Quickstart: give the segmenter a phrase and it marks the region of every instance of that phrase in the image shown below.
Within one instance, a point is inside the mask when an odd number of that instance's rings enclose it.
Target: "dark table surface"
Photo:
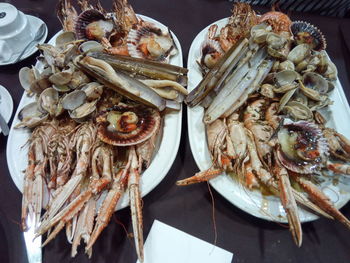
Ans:
[[[321,218],[313,222],[303,224],[304,237],[302,248],[296,247],[287,228],[278,224],[258,219],[233,206],[216,192],[213,191],[215,203],[215,213],[217,232],[217,245],[234,253],[234,262],[350,262],[350,232],[340,223]],[[212,204],[207,183],[186,187],[179,187],[175,185],[176,180],[193,175],[198,169],[192,156],[187,136],[187,124],[186,111],[184,109],[182,137],[180,148],[173,166],[163,181],[149,194],[143,198],[144,234],[146,239],[154,218],[213,244],[215,238],[212,215]],[[230,15],[231,4],[227,1],[209,0],[181,0],[175,1],[147,0],[130,0],[136,12],[153,18],[167,25],[178,37],[182,46],[185,66],[190,45],[196,34],[209,24],[217,20]],[[0,262],[27,262],[23,236],[19,226],[22,196],[12,181],[7,167],[6,156],[6,148],[7,138],[0,134]],[[92,262],[136,262],[136,255],[133,242],[126,234],[121,224],[125,226],[127,232],[131,232],[130,210],[126,208],[114,214],[112,221],[102,234],[93,248]],[[345,33],[350,33],[350,22],[346,20],[298,13],[290,13],[292,20],[305,20],[319,27],[326,37],[328,45],[327,51],[339,69],[339,77],[348,99],[350,95],[349,91],[350,77],[350,54],[340,35],[340,25]],[[18,0],[7,1],[17,6],[22,11],[39,17],[48,24],[49,33],[48,40],[61,28],[54,11],[56,0]],[[70,259],[70,247],[62,230],[57,238],[43,249],[43,262],[90,262],[81,248],[75,259]],[[23,92],[18,80],[18,72],[20,68],[35,63],[35,55],[15,65],[0,67],[0,84],[6,87],[12,95],[16,109]],[[350,218],[350,204],[341,209],[346,216]],[[107,10],[112,6],[111,1],[101,1]],[[175,253],[168,257],[176,257]]]

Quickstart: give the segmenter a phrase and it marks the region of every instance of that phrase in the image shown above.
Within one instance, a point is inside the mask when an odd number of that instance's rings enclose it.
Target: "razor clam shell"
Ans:
[[[18,117],[21,122],[14,127],[17,128],[25,127],[29,128],[33,128],[37,126],[47,119],[48,119],[49,114],[41,112],[38,110],[38,106],[37,102],[33,102],[23,107],[18,114]]]
[[[86,100],[86,96],[87,97],[85,92],[81,90],[76,90],[74,91],[69,93],[65,95],[62,99],[62,107],[67,110],[74,110],[82,105],[83,105]]]
[[[156,93],[151,89],[141,82],[121,72],[116,71],[105,61],[86,56],[85,58],[77,57],[75,61],[78,66],[88,74],[89,74],[96,78],[99,82],[121,94],[133,100],[135,100],[147,105],[158,108],[161,112],[165,107],[165,100]]]
[[[228,67],[233,64],[237,64],[242,54],[248,45],[248,39],[244,38],[236,43],[235,45],[230,48],[220,60],[207,74],[201,81],[188,95],[185,100],[188,106],[192,107],[198,104],[214,89],[215,85],[223,74],[226,72]]]
[[[103,60],[109,64],[116,70],[123,70],[135,74],[135,73],[149,78],[156,79],[165,79],[175,81],[179,83],[184,86],[188,85],[187,84],[187,77],[186,75],[188,71],[186,68],[180,67],[174,65],[161,63],[159,62],[137,58],[130,57],[118,55],[112,55],[100,52],[93,52],[88,55],[94,58]]]
[[[204,116],[204,122],[208,124],[213,122],[228,110],[236,100],[238,100],[245,90],[253,82],[257,75],[258,71],[258,65],[260,65],[267,56],[266,48],[262,48],[251,57],[251,59],[247,60],[241,67],[237,67],[237,71],[229,77],[224,86],[217,95],[214,99],[211,104],[208,108]]]

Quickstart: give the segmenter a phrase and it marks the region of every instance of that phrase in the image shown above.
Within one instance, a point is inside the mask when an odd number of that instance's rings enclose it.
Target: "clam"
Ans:
[[[294,63],[293,62],[289,60],[284,60],[286,61],[281,62],[278,67],[279,72],[280,71],[289,70],[294,71],[295,69]]]
[[[305,87],[308,88],[315,90],[317,90],[320,94],[324,94],[328,92],[328,87],[329,85],[327,81],[320,75],[314,72],[308,72],[304,74],[302,80]]]
[[[24,67],[20,69],[19,74],[19,80],[21,85],[26,91],[30,91],[30,87],[31,85],[36,79],[34,74],[34,70],[32,68]]]
[[[68,43],[74,42],[77,38],[76,39],[76,34],[73,32],[67,31],[63,31],[65,32],[60,33],[57,37],[55,42],[56,46],[63,46],[67,44]]]
[[[266,84],[261,85],[260,90],[260,94],[268,98],[274,98],[275,96],[274,88],[276,88],[273,85],[265,83]]]
[[[63,93],[71,91],[70,87],[67,85],[54,85],[53,83],[52,88],[53,88],[59,92]]]
[[[91,40],[89,41],[83,42],[79,47],[79,49],[81,53],[94,52],[102,52],[104,48],[100,43],[96,41]]]
[[[92,114],[96,109],[96,104],[98,100],[94,100],[90,102],[86,102],[72,110],[70,110],[68,111],[71,118],[80,123],[86,121]]]
[[[326,72],[323,75],[324,77],[330,80],[336,80],[337,78],[338,73],[337,69],[335,65],[332,61],[328,60],[328,64]]]
[[[322,164],[328,155],[328,147],[326,139],[324,138],[321,130],[313,123],[305,121],[301,121],[292,123],[282,126],[278,133],[278,141],[280,146],[277,151],[277,156],[283,166],[294,172],[304,174],[311,174],[318,171],[321,168]]]
[[[307,106],[308,104],[308,98],[299,90],[301,89],[298,89],[293,96],[293,101],[298,102]]]
[[[37,102],[33,102],[23,107],[18,114],[18,117],[21,122],[15,126],[15,128],[19,128],[23,127],[32,128],[36,127],[44,121],[48,119],[49,114],[47,112],[43,113],[44,112],[39,111]]]
[[[282,111],[285,106],[289,101],[292,97],[297,89],[298,88],[293,88],[295,89],[292,89],[285,93],[281,99],[279,103],[278,113]]]
[[[307,57],[309,56],[311,52],[310,47],[308,44],[300,44],[296,46],[288,53],[287,59],[291,61],[296,65],[302,61]]]
[[[46,88],[40,95],[38,101],[38,107],[39,111],[46,112],[48,112],[50,116],[56,116],[56,111],[59,100],[59,96],[58,91],[52,88]]]
[[[283,70],[285,71],[281,71],[275,74],[274,79],[276,84],[280,87],[291,84],[296,83],[296,81],[300,79],[301,78],[299,74],[296,72],[292,70]]]
[[[278,34],[270,32],[270,33],[267,34],[266,38],[266,42],[269,47],[275,50],[279,50],[281,49],[287,44],[288,40],[284,37]]]
[[[71,80],[68,85],[71,89],[75,89],[90,82],[91,81],[90,79],[85,73],[78,69],[77,69],[73,72]]]
[[[53,84],[57,86],[62,86],[67,84],[71,81],[72,77],[72,72],[68,71],[62,71],[51,75],[49,78],[49,81]]]
[[[117,146],[126,146],[138,144],[149,138],[159,129],[161,118],[158,110],[142,106],[134,106],[118,105],[101,114],[95,119],[98,126],[98,137],[105,143]]]
[[[81,90],[76,90],[74,91],[69,93],[65,95],[62,99],[62,107],[67,110],[74,110],[82,105],[86,101],[86,97],[87,97],[85,92]]]
[[[48,78],[41,78],[43,79],[38,79],[33,82],[30,86],[30,90],[36,94],[38,95],[40,94],[46,89],[50,87],[51,87],[52,84],[50,82]]]
[[[254,42],[260,44],[266,42],[266,38],[268,34],[272,30],[271,26],[266,23],[261,23],[252,27],[250,31],[250,34]]]
[[[285,107],[284,106],[283,112],[291,117],[292,117],[292,119],[296,121],[301,120],[312,120],[313,118],[313,114],[311,110],[304,104],[300,103],[296,101],[289,101]]]
[[[81,90],[85,92],[86,96],[86,99],[91,101],[92,100],[100,99],[103,92],[103,85],[97,82],[90,82],[82,87]]]

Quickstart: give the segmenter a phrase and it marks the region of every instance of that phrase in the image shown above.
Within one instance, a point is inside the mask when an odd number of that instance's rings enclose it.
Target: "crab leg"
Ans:
[[[202,171],[197,173],[193,176],[176,182],[176,185],[180,186],[184,186],[188,185],[202,182],[207,181],[216,177],[221,174],[222,174],[223,170],[221,169],[207,169],[209,170]]]
[[[348,228],[350,229],[350,221],[337,209],[333,205],[328,197],[311,182],[300,176],[296,174],[293,174],[294,176],[295,181],[299,183],[299,184],[308,194],[310,199],[322,209],[327,213],[329,214],[342,223]]]

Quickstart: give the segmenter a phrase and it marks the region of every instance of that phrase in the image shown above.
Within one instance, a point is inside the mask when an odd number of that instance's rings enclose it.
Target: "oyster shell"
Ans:
[[[326,49],[326,41],[323,34],[322,33],[318,28],[306,22],[302,21],[296,21],[291,24],[291,31],[293,35],[295,40],[298,44],[305,43],[309,45],[312,49],[318,51]]]
[[[120,104],[105,112],[99,115],[96,119],[98,127],[98,137],[105,143],[117,146],[128,146],[140,143],[148,139],[158,130],[161,119],[159,111],[148,107],[138,106],[128,106]]]
[[[315,172],[320,169],[323,162],[328,157],[328,147],[327,142],[319,128],[313,123],[305,121],[300,121],[298,122],[293,122],[282,126],[278,133],[278,141],[280,146],[277,150],[277,156],[283,166],[294,172],[304,174],[310,174]]]

